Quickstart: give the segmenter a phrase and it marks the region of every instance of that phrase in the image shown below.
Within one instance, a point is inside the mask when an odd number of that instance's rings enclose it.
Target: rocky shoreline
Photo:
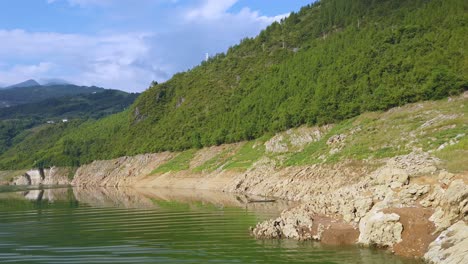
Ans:
[[[70,183],[65,174],[70,172],[66,169],[53,168],[43,172],[44,178],[40,180],[41,172],[32,170],[18,177],[11,184],[70,184],[76,186],[149,187],[170,188],[189,188],[275,197],[302,202],[299,206],[284,211],[278,218],[260,223],[252,229],[252,234],[259,239],[273,239],[290,238],[302,240],[314,239],[329,244],[358,244],[386,248],[401,256],[422,258],[433,263],[462,263],[468,260],[466,252],[468,240],[468,173],[454,174],[438,169],[438,160],[426,153],[420,152],[378,161],[380,166],[375,169],[375,163],[357,165],[353,163],[344,162],[333,165],[317,165],[297,167],[277,168],[273,162],[265,158],[257,162],[252,168],[245,172],[227,171],[217,171],[210,173],[191,173],[187,171],[151,175],[151,170],[171,157],[170,153],[143,155],[107,161],[97,161],[79,168]]]
[[[275,239],[290,238],[302,240],[316,240],[330,244],[357,244],[386,248],[398,255],[420,258],[432,263],[468,263],[468,174],[465,155],[467,119],[464,113],[468,92],[459,97],[442,102],[430,102],[410,105],[383,113],[372,113],[355,121],[345,129],[333,130],[333,126],[309,128],[304,127],[279,133],[266,142],[251,142],[247,150],[255,152],[260,147],[266,150],[247,167],[238,161],[243,159],[241,148],[248,143],[240,143],[210,147],[196,151],[183,169],[163,171],[156,170],[178,158],[178,153],[167,152],[126,157],[103,161],[97,161],[79,167],[76,171],[70,168],[54,168],[21,172],[0,172],[0,182],[19,185],[46,185],[67,184],[84,187],[88,186],[154,188],[207,190],[277,198],[298,202],[298,205],[282,212],[278,218],[263,222],[252,228],[251,233],[259,239]],[[341,153],[355,150],[348,148],[359,143],[371,144],[369,142],[378,142],[365,148],[381,150],[406,148],[406,153],[378,159],[373,155],[364,159],[341,158],[334,162],[325,162]],[[311,165],[284,165],[283,160],[298,153],[304,153],[315,157]],[[233,161],[241,164],[242,169],[228,167]],[[305,152],[307,146],[317,146],[316,152]],[[443,151],[447,157],[444,161],[435,154]],[[449,172],[449,166],[457,169]],[[382,120],[373,123],[368,120]],[[386,138],[381,140],[373,135]],[[420,146],[426,146],[425,152]]]

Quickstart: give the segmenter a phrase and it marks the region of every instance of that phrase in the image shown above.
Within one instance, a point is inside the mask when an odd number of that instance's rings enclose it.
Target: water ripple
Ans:
[[[79,191],[58,189],[50,192],[56,196],[54,202],[22,199],[21,193],[7,193],[7,198],[0,197],[0,263],[208,263],[331,263],[398,264],[417,263],[416,261],[401,259],[384,252],[356,247],[328,247],[315,242],[283,241],[270,240],[258,242],[249,235],[248,229],[260,220],[267,219],[278,215],[279,208],[257,206],[257,208],[245,208],[236,197],[223,196],[217,199],[225,201],[222,207],[214,197],[203,201],[184,196],[182,200],[163,198],[157,195],[132,193],[130,191],[110,190],[95,192],[89,191],[80,197]]]

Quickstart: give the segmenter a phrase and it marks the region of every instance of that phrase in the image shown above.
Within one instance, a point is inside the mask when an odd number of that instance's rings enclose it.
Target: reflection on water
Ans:
[[[10,191],[4,187],[0,192],[0,263],[184,263],[373,263],[418,263],[414,261],[398,258],[382,251],[353,247],[339,247],[325,246],[315,242],[302,242],[290,240],[256,240],[249,236],[248,228],[259,221],[277,216],[280,211],[291,205],[284,202],[247,204],[248,197],[221,193],[186,190],[134,189],[57,189]]]

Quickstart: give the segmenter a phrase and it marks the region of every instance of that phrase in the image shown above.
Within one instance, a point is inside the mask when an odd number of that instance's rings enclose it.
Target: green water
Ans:
[[[289,240],[277,241],[257,241],[250,236],[248,229],[258,221],[277,216],[289,204],[256,204],[244,205],[245,197],[216,193],[196,193],[191,191],[153,190],[82,189],[22,190],[3,187],[0,190],[0,263],[357,263],[396,263],[419,263],[413,260],[399,258],[380,250],[365,249],[353,246],[345,247],[324,246],[315,242],[301,242]]]

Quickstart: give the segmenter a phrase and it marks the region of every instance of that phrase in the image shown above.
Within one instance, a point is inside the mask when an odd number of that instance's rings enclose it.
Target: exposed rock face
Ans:
[[[31,185],[31,179],[29,175],[30,174],[25,173],[24,175],[21,175],[16,178],[13,182],[12,184],[15,185]]]
[[[288,185],[286,196],[303,199],[308,203],[284,212],[279,218],[261,223],[253,230],[253,234],[260,238],[272,238],[323,239],[318,227],[310,231],[307,225],[300,225],[304,212],[313,223],[317,215],[341,216],[346,222],[358,224],[360,233],[358,242],[365,245],[375,245],[392,249],[399,254],[411,257],[422,257],[427,250],[429,244],[439,232],[445,229],[458,219],[467,218],[467,184],[468,178],[465,174],[457,176],[437,169],[438,160],[423,153],[412,153],[407,155],[387,159],[383,165],[371,173],[362,172],[354,177],[339,173],[337,168],[318,166],[308,169],[304,168],[303,177],[298,177],[301,173],[296,171],[288,176],[278,177],[276,185],[271,185],[268,190],[276,190]],[[246,174],[236,187],[241,190],[249,191],[266,185],[279,173],[272,170],[266,179],[252,181],[257,178]],[[297,176],[300,180],[301,184],[291,186]],[[303,192],[301,187],[308,190]],[[322,169],[330,173],[325,174]],[[340,181],[347,179],[346,183]]]
[[[360,230],[359,243],[366,245],[375,245],[391,247],[395,244],[401,242],[401,234],[403,230],[403,225],[399,222],[400,216],[394,213],[390,214],[385,214],[382,212],[378,212],[376,213],[368,215],[360,221],[359,228]]]
[[[385,165],[381,167],[372,173],[371,178],[375,180],[375,184],[386,185],[392,189],[401,187],[409,183],[409,177],[412,176],[432,174],[436,172],[439,161],[425,153],[414,153],[413,153],[388,159]]]
[[[439,232],[449,227],[451,223],[458,219],[463,219],[468,222],[468,189],[467,185],[464,180],[460,179],[456,180],[452,181],[446,190],[442,188],[437,188],[433,194],[428,198],[432,202],[432,206],[436,206],[437,210],[431,218],[431,219],[435,224]]]
[[[93,163],[83,166],[78,169],[72,182],[72,185],[79,186],[121,186],[127,186],[135,184],[138,178],[146,176],[157,167],[171,158],[174,154],[166,152],[164,153],[150,154],[131,157],[124,157],[107,161],[94,161]]]
[[[359,233],[356,227],[353,225],[337,219],[316,214],[308,210],[307,206],[302,205],[291,210],[287,210],[282,212],[280,217],[257,224],[257,226],[251,230],[254,236],[261,239],[271,239],[290,238],[300,240],[308,240],[312,239],[320,241],[326,244],[338,245],[347,244],[356,244]]]
[[[292,238],[302,240],[306,240],[311,238],[312,236],[313,219],[311,214],[307,211],[296,208],[296,210],[288,210],[283,212],[280,217],[274,220],[270,220],[264,223],[261,223],[252,231],[255,236],[259,238]]]
[[[314,128],[303,127],[296,129],[291,129],[285,132],[278,134],[265,143],[265,147],[267,152],[274,153],[282,153],[290,151],[301,151],[305,145],[310,144],[308,143],[319,141],[325,133],[329,131],[332,127],[331,125],[327,125],[318,128],[314,127]]]
[[[430,244],[428,252],[424,256],[425,259],[431,263],[458,264],[464,263],[468,263],[468,225],[463,221],[459,221],[451,226],[446,230],[440,234],[434,242]]]
[[[14,185],[66,185],[70,184],[70,180],[68,179],[68,175],[70,172],[70,168],[63,168],[53,167],[49,169],[38,169],[30,170],[23,174],[16,177],[15,178],[12,183]]]

